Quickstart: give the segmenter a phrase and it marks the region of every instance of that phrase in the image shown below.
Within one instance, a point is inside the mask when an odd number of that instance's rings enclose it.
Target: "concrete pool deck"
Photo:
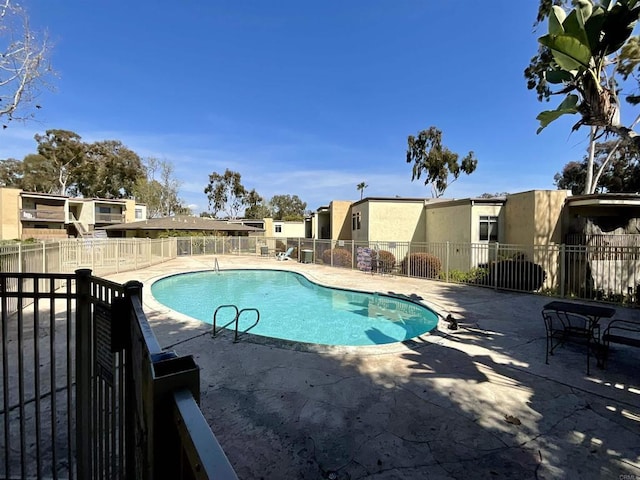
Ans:
[[[192,354],[201,368],[201,408],[240,479],[376,479],[523,478],[640,479],[640,349],[616,347],[604,371],[593,364],[587,376],[584,347],[564,345],[545,363],[545,332],[540,310],[551,298],[392,276],[385,276],[269,258],[218,256],[219,268],[266,268],[298,271],[317,283],[347,288],[405,295],[424,303],[443,316],[450,314],[460,322],[459,330],[449,330],[443,320],[433,332],[408,342],[369,347],[296,346],[246,335],[236,344],[227,332],[214,339],[210,335],[211,327],[169,310],[152,299],[149,287],[154,280],[168,274],[213,268],[214,257],[184,257],[142,270],[107,276],[113,281],[141,280],[144,284],[144,310],[161,345],[182,355]],[[616,318],[640,320],[640,310],[618,308]]]

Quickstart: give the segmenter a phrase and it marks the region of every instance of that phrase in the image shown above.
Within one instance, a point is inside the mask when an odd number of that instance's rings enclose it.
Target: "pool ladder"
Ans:
[[[227,304],[218,306],[215,311],[213,316],[213,320],[212,337],[216,337],[217,333],[222,329],[227,327],[235,322],[235,326],[234,343],[238,343],[239,330],[238,332],[239,324],[239,319],[242,314],[246,312],[252,312],[252,311],[256,313],[256,319],[254,323],[248,328],[241,333],[246,333],[257,325],[260,319],[260,313],[258,309],[254,308],[246,308],[239,310],[237,306],[231,304]],[[235,316],[233,320],[222,326],[218,329],[216,329],[217,319],[217,315],[219,311],[224,308],[231,308],[235,309]]]

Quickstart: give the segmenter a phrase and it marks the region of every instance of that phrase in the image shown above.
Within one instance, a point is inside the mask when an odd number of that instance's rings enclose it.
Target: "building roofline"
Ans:
[[[21,196],[25,196],[43,198],[51,198],[65,200],[69,198],[68,196],[58,194],[54,194],[35,192],[29,192],[18,189],[15,190],[20,190],[20,194]]]
[[[235,223],[207,218],[200,217],[180,216],[147,219],[135,222],[117,224],[104,227],[105,230],[184,230],[211,231],[234,231],[261,232],[265,230],[258,228]]]
[[[640,194],[634,193],[608,193],[604,194],[595,194],[570,196],[565,199],[566,205],[570,207],[581,206],[640,206]]]
[[[505,197],[494,197],[490,198],[474,197],[475,198],[452,199],[438,202],[428,203],[426,205],[427,208],[444,208],[452,206],[467,205],[474,205],[478,204],[489,205],[504,205],[507,200]]]

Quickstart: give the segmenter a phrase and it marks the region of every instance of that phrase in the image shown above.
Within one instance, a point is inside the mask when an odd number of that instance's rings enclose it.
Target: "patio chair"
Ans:
[[[598,345],[600,329],[598,325],[591,326],[589,318],[582,315],[554,310],[543,310],[542,315],[544,320],[546,332],[546,350],[545,363],[549,364],[549,356],[552,355],[556,347],[568,341],[584,344],[586,344],[587,362],[587,372],[589,372],[589,367],[591,350]]]
[[[608,357],[611,343],[615,343],[640,348],[640,322],[627,320],[615,319],[617,320],[612,320],[604,331],[602,338],[604,345],[603,367]]]
[[[294,250],[294,247],[289,247],[286,252],[278,252],[276,255],[276,259],[280,261],[288,260],[292,258],[291,256]]]

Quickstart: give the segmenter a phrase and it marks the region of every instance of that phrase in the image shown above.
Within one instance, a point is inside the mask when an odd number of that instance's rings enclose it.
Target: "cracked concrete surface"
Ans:
[[[246,335],[235,345],[227,332],[212,340],[209,326],[171,311],[154,301],[149,288],[154,280],[171,273],[212,268],[213,257],[182,258],[144,270],[109,276],[114,281],[139,280],[145,284],[144,308],[160,344],[183,355],[193,354],[201,369],[201,409],[241,479],[367,479],[570,478],[593,479],[640,478],[640,350],[617,346],[605,371],[592,365],[590,376],[586,375],[586,357],[581,346],[566,345],[558,348],[547,366],[544,362],[545,334],[540,310],[550,298],[391,276],[374,276],[360,272],[263,258],[218,256],[220,268],[268,268],[294,270],[321,284],[411,296],[425,303],[443,317],[450,313],[459,320],[460,330],[450,331],[442,321],[433,332],[408,342],[372,347],[332,347],[295,344]],[[640,319],[640,311],[618,308],[618,318]]]

